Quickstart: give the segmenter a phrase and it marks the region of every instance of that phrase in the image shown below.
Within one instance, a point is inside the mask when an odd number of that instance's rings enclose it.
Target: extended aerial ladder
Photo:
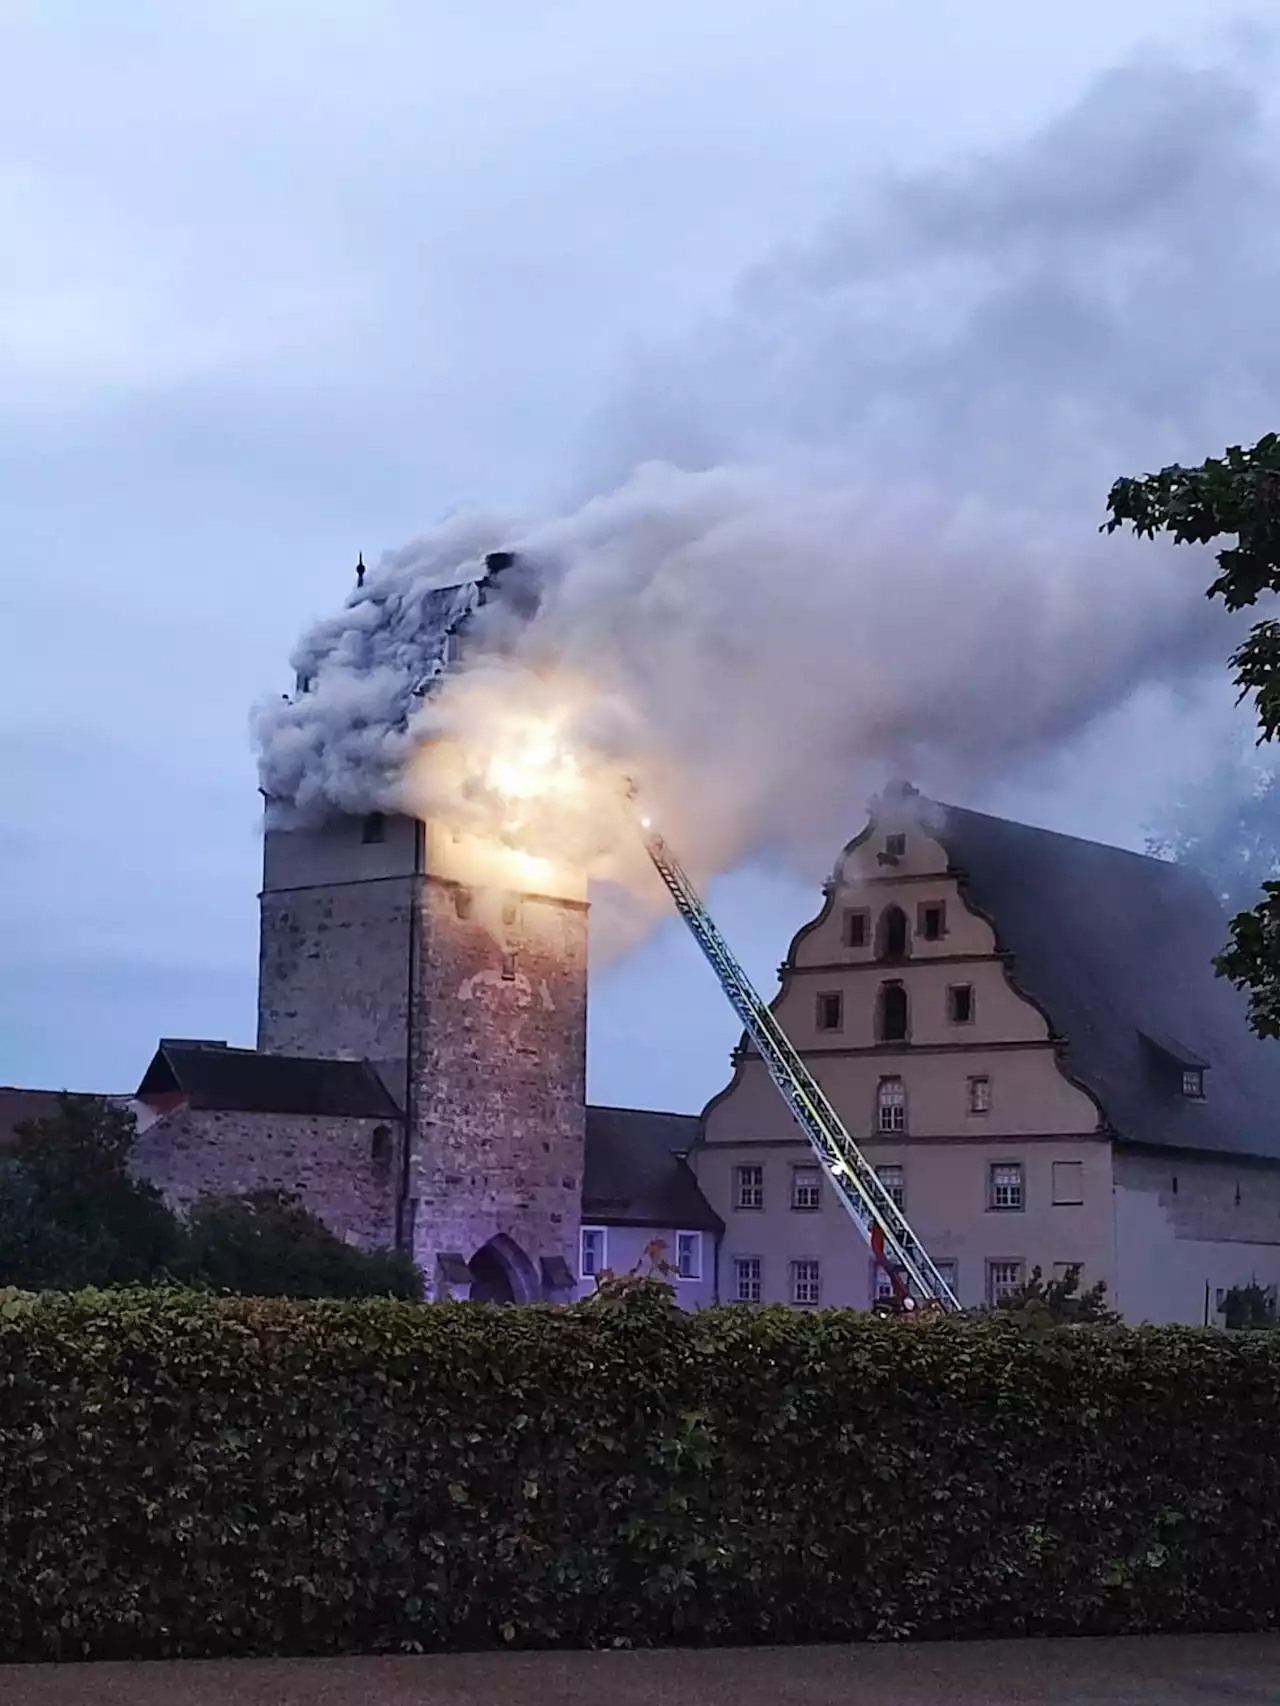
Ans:
[[[959,1302],[873,1168],[864,1157],[773,1014],[746,977],[687,876],[661,836],[644,817],[640,822],[651,860],[798,1124],[802,1128],[838,1197],[867,1242],[876,1261],[888,1275],[897,1299],[907,1308],[928,1304],[948,1312],[959,1310]]]

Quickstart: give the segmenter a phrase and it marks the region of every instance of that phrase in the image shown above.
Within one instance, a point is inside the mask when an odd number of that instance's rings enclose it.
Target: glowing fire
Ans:
[[[583,781],[580,765],[564,742],[558,725],[551,719],[529,719],[512,727],[510,744],[490,756],[486,774],[487,785],[509,803],[580,794]]]

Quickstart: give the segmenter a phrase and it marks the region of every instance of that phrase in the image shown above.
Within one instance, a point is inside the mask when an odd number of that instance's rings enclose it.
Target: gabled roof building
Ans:
[[[1105,1278],[1115,1303],[1130,1320],[1213,1322],[1231,1285],[1280,1282],[1280,1047],[1249,1032],[1243,999],[1212,968],[1229,926],[1204,880],[1183,867],[932,801],[900,786],[877,801],[870,824],[844,851],[820,912],[792,941],[774,1011],[966,1304],[995,1301],[1040,1265],[1047,1274],[1079,1263],[1086,1282]],[[704,1192],[726,1221],[721,1287],[724,1297],[865,1306],[884,1286],[789,1121],[758,1057],[744,1049],[728,1086],[708,1107],[693,1161]]]

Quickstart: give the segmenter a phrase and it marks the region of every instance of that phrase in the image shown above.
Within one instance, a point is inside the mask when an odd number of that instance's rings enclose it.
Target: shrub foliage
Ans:
[[[143,1289],[69,1295],[0,1293],[0,1659],[426,1651],[453,1647],[794,1641],[1263,1628],[1277,1620],[1275,1562],[1280,1535],[1280,1337],[1077,1326],[1028,1334],[1007,1318],[906,1324],[847,1313],[732,1308],[685,1315],[644,1297],[636,1307],[529,1308],[365,1302],[249,1301]]]

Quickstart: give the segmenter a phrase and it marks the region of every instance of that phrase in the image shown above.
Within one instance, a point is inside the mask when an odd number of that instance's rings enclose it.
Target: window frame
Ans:
[[[961,1026],[970,1025],[975,1022],[976,1010],[976,997],[973,983],[947,984],[947,1020],[950,1025]],[[962,994],[967,994],[968,1010],[964,1017],[957,1016],[956,1007],[956,997]]]
[[[881,1076],[876,1089],[876,1135],[888,1137],[904,1136],[908,1133],[906,1088],[904,1079],[899,1073]],[[885,1115],[895,1113],[899,1114],[900,1124],[884,1124]],[[890,1086],[897,1086],[900,1094],[894,1099],[886,1099],[886,1089]]]
[[[906,1188],[905,1166],[901,1163],[886,1163],[875,1166],[874,1170],[882,1185],[900,1211],[905,1212]],[[897,1174],[897,1195],[884,1177],[886,1173]]]
[[[856,949],[865,948],[870,940],[870,909],[865,907],[858,908],[845,908],[842,929],[842,945],[848,948]],[[853,927],[855,920],[860,925],[860,935],[854,940]]]
[[[734,1212],[760,1213],[764,1210],[764,1169],[761,1163],[740,1163],[734,1165]],[[744,1175],[750,1173],[756,1175],[756,1181],[751,1190],[758,1195],[759,1200],[752,1202],[743,1202],[744,1192],[747,1188]]]
[[[676,1231],[676,1246],[675,1277],[680,1283],[699,1283],[703,1278],[703,1235],[701,1231],[685,1229]],[[693,1265],[696,1271],[684,1272],[682,1257],[682,1244],[683,1240],[690,1240],[696,1259]]]
[[[968,1075],[966,1082],[967,1105],[966,1110],[967,1115],[973,1117],[984,1117],[991,1113],[993,1098],[992,1081],[989,1073]],[[978,1085],[986,1086],[981,1094],[985,1099],[985,1106],[978,1105],[980,1098]]]
[[[1027,1194],[1025,1164],[1020,1160],[1001,1159],[987,1162],[987,1211],[995,1213],[1020,1213],[1025,1211]],[[1002,1170],[1016,1171],[1018,1178],[1018,1202],[1001,1203],[997,1200],[998,1186],[995,1174]]]
[[[900,858],[905,856],[907,840],[905,832],[896,832],[886,835],[884,845],[884,854],[890,858]]]
[[[843,1003],[843,992],[838,990],[824,990],[817,993],[815,997],[815,1029],[822,1034],[838,1033],[843,1031],[844,1008]],[[827,1003],[834,1003],[834,1022],[827,1023]]]
[[[1083,1206],[1084,1200],[1083,1160],[1060,1159],[1051,1161],[1051,1206]],[[1074,1169],[1078,1192],[1076,1196],[1060,1195],[1059,1176],[1059,1169]]]
[[[821,1306],[822,1290],[821,1261],[815,1257],[798,1257],[790,1260],[788,1266],[788,1289],[789,1301],[793,1307],[816,1308]],[[814,1295],[801,1297],[799,1293],[802,1284],[807,1286],[811,1283]],[[800,1269],[813,1269],[812,1280],[801,1281]]]
[[[1183,1067],[1181,1077],[1181,1093],[1184,1098],[1190,1100],[1205,1100],[1205,1074],[1203,1068]],[[1188,1088],[1189,1080],[1193,1087]]]
[[[947,934],[946,900],[919,901],[917,909],[916,935],[918,940],[935,943],[944,939]],[[937,933],[930,933],[927,923],[931,916],[937,918]]]
[[[822,1166],[815,1164],[796,1163],[791,1168],[791,1182],[790,1205],[791,1212],[812,1213],[820,1211],[822,1207]],[[812,1176],[814,1185],[814,1199],[811,1203],[797,1200],[799,1187],[802,1175]]]
[[[385,812],[373,811],[363,815],[361,822],[361,845],[383,845],[386,841],[387,820]]]
[[[877,992],[875,1010],[876,1042],[885,1045],[895,1045],[909,1042],[911,1025],[910,999],[904,981],[900,979],[889,979],[882,982]],[[901,992],[903,1007],[903,1021],[901,1034],[888,1035],[885,1014],[886,993],[892,990]]]
[[[1007,1257],[1005,1258],[989,1258],[986,1263],[986,1299],[989,1307],[996,1308],[1005,1296],[1021,1287],[1026,1282],[1026,1263],[1024,1259]],[[996,1268],[1013,1268],[1017,1270],[1017,1278],[997,1295],[995,1272]]]
[[[758,1304],[763,1302],[763,1260],[760,1256],[735,1254],[731,1259],[734,1285],[734,1302],[748,1304]],[[746,1264],[754,1264],[755,1272],[754,1280],[748,1283],[754,1285],[756,1296],[742,1296],[743,1277],[741,1270]]]
[[[595,1280],[599,1274],[608,1269],[608,1227],[596,1224],[584,1224],[579,1227],[578,1276],[580,1282]],[[586,1260],[589,1237],[599,1238],[599,1266],[588,1270]]]

